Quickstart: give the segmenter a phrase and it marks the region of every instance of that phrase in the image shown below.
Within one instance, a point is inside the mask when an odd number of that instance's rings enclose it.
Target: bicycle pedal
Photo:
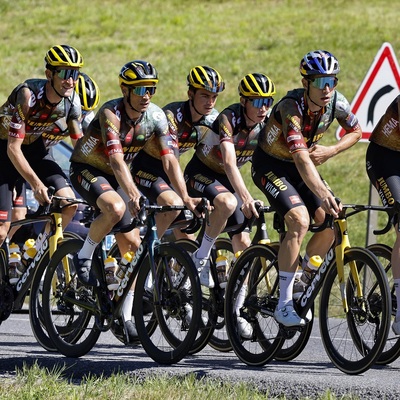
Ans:
[[[287,340],[293,338],[297,332],[302,332],[302,331],[304,327],[302,326],[295,326],[287,327],[281,324],[279,324],[279,336],[280,336]]]

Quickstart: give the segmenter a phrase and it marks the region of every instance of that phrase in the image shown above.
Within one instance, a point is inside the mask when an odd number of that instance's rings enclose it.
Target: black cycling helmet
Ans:
[[[81,55],[78,50],[73,47],[66,45],[55,45],[48,50],[45,57],[46,68],[55,70],[58,67],[72,67],[81,68],[83,65],[83,59]]]
[[[221,76],[218,71],[213,68],[206,66],[196,66],[190,70],[187,80],[188,86],[197,89],[204,89],[213,93],[218,93],[222,92],[225,88],[225,84],[223,81]]]
[[[246,97],[253,97],[251,96],[260,97],[271,97],[276,94],[275,85],[269,77],[263,74],[259,73],[253,73],[245,76],[240,82],[238,88],[239,95]]]
[[[138,86],[142,85],[147,86],[155,86],[158,82],[158,75],[157,71],[154,66],[150,63],[145,61],[140,60],[136,60],[127,63],[123,66],[119,74],[119,84],[127,86],[133,85]]]
[[[100,92],[98,86],[95,81],[86,74],[81,72],[75,87],[75,90],[79,95],[81,101],[82,111],[89,111],[94,110],[98,106],[100,99]]]
[[[299,69],[302,76],[304,77],[316,75],[334,75],[338,74],[340,70],[339,63],[335,56],[329,52],[324,50],[317,50],[307,53],[301,60]]]

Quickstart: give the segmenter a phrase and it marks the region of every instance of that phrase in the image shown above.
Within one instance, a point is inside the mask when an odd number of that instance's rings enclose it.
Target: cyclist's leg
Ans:
[[[367,168],[367,173],[372,184],[377,189],[383,205],[388,207],[396,201],[400,201],[400,169],[398,161],[398,152],[385,148],[374,143],[370,143],[366,154]],[[391,261],[394,287],[397,301],[393,307],[396,307],[396,314],[395,319],[392,325],[392,329],[396,335],[400,335],[400,233],[398,227],[399,221],[396,221],[395,229],[396,237],[392,250]]]
[[[278,252],[279,278],[280,291],[279,294],[279,302],[275,314],[277,321],[287,326],[305,325],[305,321],[297,315],[293,308],[293,287],[295,279],[295,274],[298,266],[300,249],[303,240],[308,230],[310,219],[306,206],[298,190],[299,185],[303,182],[294,164],[280,161],[274,158],[263,155],[262,160],[255,158],[253,162],[252,172],[253,180],[256,185],[266,196],[269,202],[285,220],[287,229]]]

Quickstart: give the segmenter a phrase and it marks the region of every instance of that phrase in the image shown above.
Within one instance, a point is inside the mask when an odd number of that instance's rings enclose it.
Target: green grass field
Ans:
[[[134,0],[49,1],[39,0],[22,0],[14,1],[0,0],[0,66],[0,101],[4,102],[13,88],[27,78],[44,77],[44,54],[54,44],[67,44],[77,47],[86,61],[83,70],[94,78],[101,88],[101,102],[120,96],[118,73],[123,64],[134,59],[144,59],[154,64],[158,70],[160,81],[153,101],[160,106],[186,98],[186,75],[194,65],[205,64],[218,69],[228,86],[218,99],[217,107],[219,111],[238,100],[237,87],[239,81],[246,73],[263,72],[270,76],[277,86],[277,100],[291,89],[300,85],[298,66],[301,57],[308,51],[321,48],[331,51],[340,60],[341,70],[338,89],[351,102],[382,43],[390,42],[399,59],[400,55],[400,36],[398,32],[400,9],[390,2],[379,0],[340,0],[334,1],[314,0],[152,0],[145,2]],[[321,173],[344,203],[368,203],[369,185],[364,164],[366,144],[360,143],[319,168]],[[366,215],[359,215],[350,220],[350,237],[353,245],[365,245]],[[262,198],[261,193],[253,186],[247,165],[243,170],[245,181],[255,197]],[[337,125],[335,122],[320,144],[334,143]],[[392,233],[378,240],[391,244],[393,240]]]

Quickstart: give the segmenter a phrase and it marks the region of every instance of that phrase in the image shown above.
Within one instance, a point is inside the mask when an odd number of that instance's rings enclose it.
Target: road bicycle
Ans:
[[[100,283],[100,287],[85,287],[80,284],[75,274],[71,274],[73,255],[78,252],[82,245],[82,241],[72,240],[65,243],[55,252],[45,273],[43,284],[43,311],[45,323],[50,337],[60,353],[69,357],[81,357],[93,348],[101,332],[111,329],[114,334],[123,334],[123,325],[121,311],[123,302],[131,286],[135,281],[134,314],[136,327],[141,344],[149,356],[155,361],[162,364],[170,364],[178,362],[188,353],[197,334],[201,312],[201,291],[197,271],[189,255],[174,243],[162,243],[158,237],[155,222],[155,213],[176,210],[184,210],[185,206],[165,206],[149,205],[142,199],[140,217],[135,223],[146,224],[147,228],[140,245],[116,291],[110,293],[105,283],[104,260],[106,255],[104,249],[98,247],[92,260],[92,269]],[[68,325],[70,318],[74,319],[81,314],[85,317],[77,341],[66,340],[60,331],[60,325]],[[177,263],[180,268],[179,277],[175,276],[171,271],[171,262]],[[169,335],[172,330],[180,341],[175,341]],[[58,285],[53,285],[60,275],[65,276]],[[187,318],[189,308],[191,318]],[[134,224],[127,229],[133,229]]]
[[[397,299],[394,287],[391,259],[392,253],[392,247],[382,243],[374,243],[367,246],[367,248],[375,254],[383,266],[386,272],[391,292],[392,311],[391,316],[391,323],[395,322],[395,318],[397,309]],[[395,335],[390,328],[388,337],[384,348],[376,363],[383,365],[389,364],[396,360],[400,355],[400,336]],[[388,207],[371,205],[365,207],[369,210],[382,211],[386,213],[388,218],[385,227],[379,230],[373,230],[374,235],[383,235],[390,231],[391,227],[396,225],[396,222],[399,221],[400,213],[400,203],[396,201],[393,205]]]
[[[343,209],[335,219],[329,216],[320,227],[310,225],[310,232],[316,232],[331,226],[335,233],[335,239],[322,264],[302,295],[294,305],[299,316],[306,319],[307,314],[313,306],[316,296],[320,293],[319,321],[322,341],[329,357],[335,366],[342,371],[349,374],[359,374],[371,367],[382,352],[388,335],[391,307],[390,291],[384,269],[372,252],[361,247],[350,247],[348,233],[347,218],[360,210],[349,211],[354,205],[343,205]],[[277,323],[273,316],[279,297],[279,288],[277,251],[267,245],[251,245],[242,253],[236,262],[229,278],[226,292],[225,319],[228,334],[235,352],[239,359],[249,365],[256,366],[264,365],[273,359],[287,339],[293,338],[296,333],[308,328],[309,323],[303,328],[287,328]],[[236,312],[233,306],[240,288],[247,283],[246,299],[239,314],[253,326],[253,338],[245,341],[239,336],[236,326]],[[297,338],[295,348],[304,347],[309,338],[308,334]]]
[[[49,190],[50,203],[44,206],[40,206],[36,212],[32,214],[27,214],[25,218],[11,223],[11,227],[20,227],[33,224],[41,224],[42,228],[39,237],[43,238],[36,245],[37,252],[27,265],[25,271],[16,283],[12,285],[9,280],[8,271],[8,245],[4,244],[0,251],[0,323],[8,318],[11,313],[29,313],[31,327],[35,337],[41,346],[49,351],[56,351],[55,347],[48,335],[43,323],[43,315],[41,311],[41,293],[39,284],[35,285],[35,280],[42,275],[49,262],[51,256],[60,244],[70,237],[75,237],[74,234],[63,233],[62,226],[62,209],[67,206],[75,204],[86,204],[83,200],[58,196],[53,196],[54,188],[50,187]],[[26,300],[29,295],[29,308],[26,307]],[[45,226],[49,227],[47,232]]]

